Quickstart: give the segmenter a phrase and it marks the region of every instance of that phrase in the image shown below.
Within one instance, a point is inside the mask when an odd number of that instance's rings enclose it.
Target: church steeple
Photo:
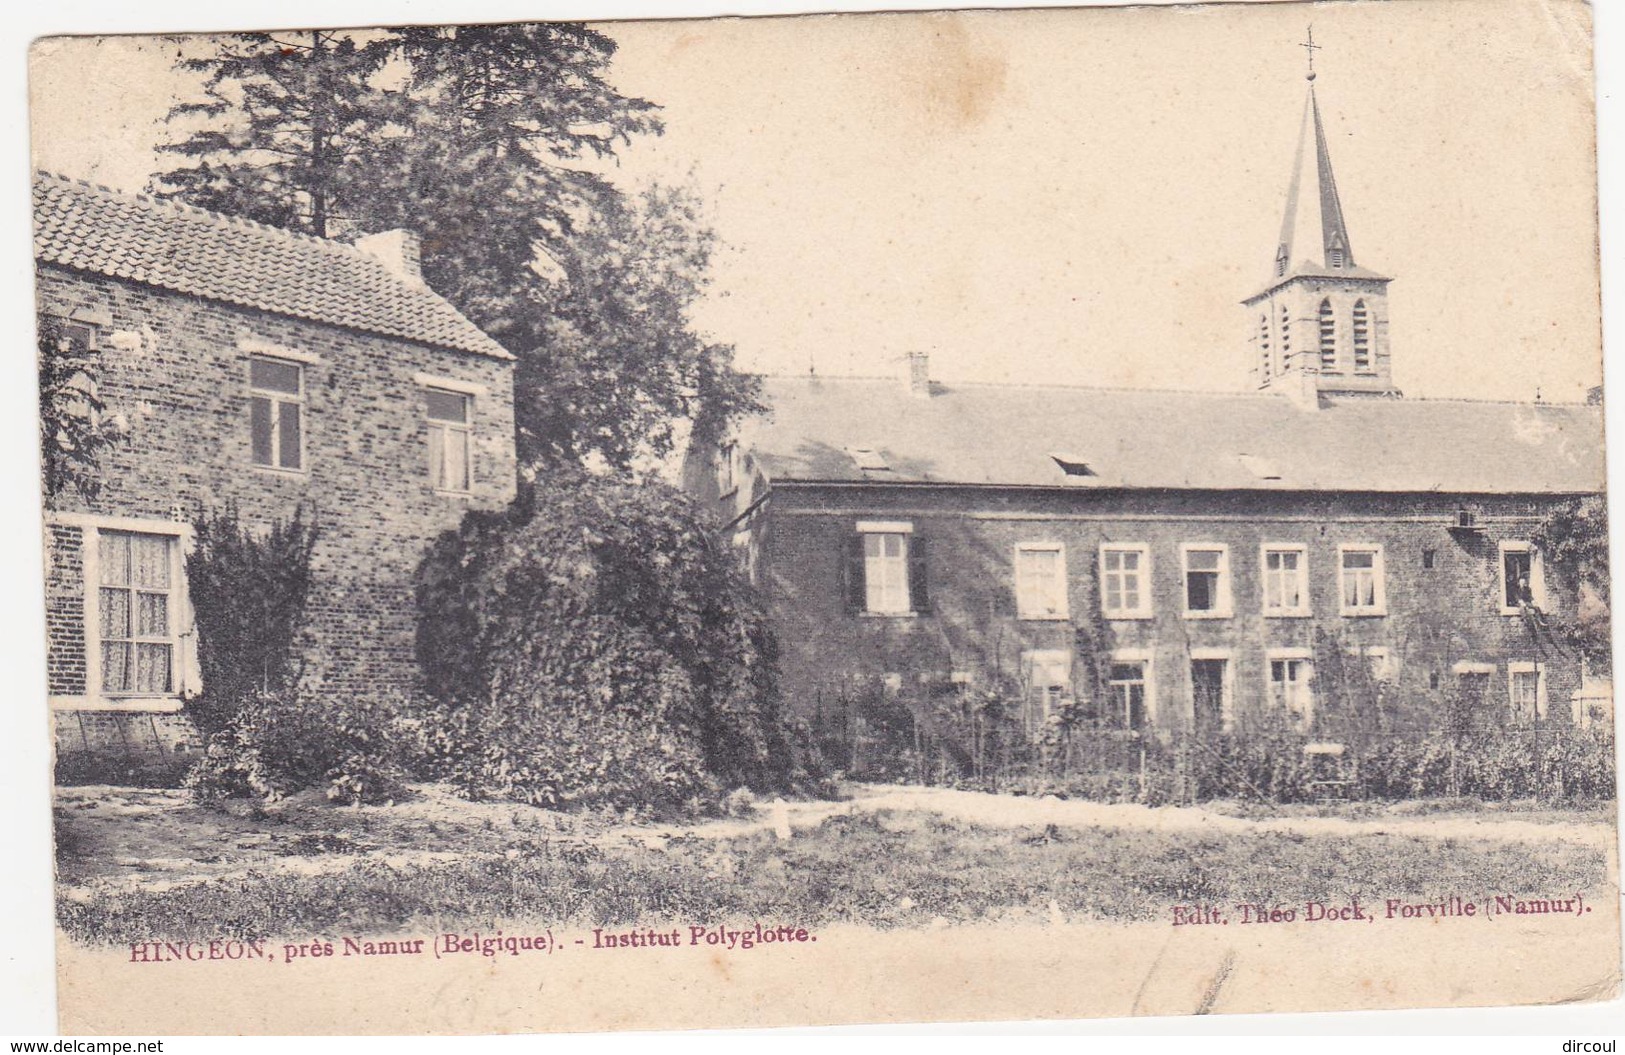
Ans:
[[[1312,269],[1353,269],[1355,263],[1338,193],[1318,103],[1311,83],[1305,103],[1297,150],[1288,188],[1288,197],[1275,259],[1275,277],[1284,277],[1301,261]],[[1313,190],[1308,194],[1303,193],[1306,182]]]
[[[1313,42],[1312,31],[1302,46],[1309,52],[1308,85],[1279,237],[1265,289],[1247,300],[1253,376],[1260,389],[1284,391],[1318,406],[1320,395],[1400,395],[1391,378],[1387,328],[1386,288],[1390,279],[1357,265],[1335,179],[1324,124],[1315,91],[1314,52],[1322,47]]]

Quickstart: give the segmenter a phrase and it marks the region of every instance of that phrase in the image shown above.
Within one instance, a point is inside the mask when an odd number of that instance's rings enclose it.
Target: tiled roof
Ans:
[[[899,380],[766,378],[764,394],[772,413],[747,424],[742,440],[771,480],[1071,487],[1535,494],[1602,492],[1605,484],[1601,406],[1383,398],[1328,399],[1319,410],[1302,409],[1283,395],[1179,392],[1002,385],[936,385],[930,399],[910,395]],[[846,448],[872,449],[890,466],[888,470],[861,471]],[[1067,475],[1054,456],[1085,463],[1093,476]]]
[[[37,260],[318,322],[504,359],[513,357],[440,295],[391,271],[381,260],[353,246],[139,195],[130,195],[40,172],[34,179],[35,255]]]

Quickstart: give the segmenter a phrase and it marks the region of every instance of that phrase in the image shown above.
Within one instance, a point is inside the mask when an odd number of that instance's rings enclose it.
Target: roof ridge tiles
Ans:
[[[287,239],[305,242],[371,263],[380,263],[375,256],[349,242],[282,227],[238,215],[216,211],[174,198],[164,198],[145,191],[128,191],[38,168],[35,174],[45,178],[89,188],[115,200],[132,200],[156,208],[184,214],[192,214],[202,219],[251,231],[256,231]]]
[[[390,269],[386,262],[355,245],[147,194],[120,191],[101,184],[36,168],[34,181],[35,255],[40,262],[127,279],[178,292],[371,333],[503,359],[513,355],[432,288],[412,282]],[[209,266],[229,258],[229,267]]]

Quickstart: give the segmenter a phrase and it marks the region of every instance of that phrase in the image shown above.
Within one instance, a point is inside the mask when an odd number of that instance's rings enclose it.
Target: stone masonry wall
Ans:
[[[1017,674],[1025,649],[1073,649],[1077,626],[1098,609],[1098,548],[1106,540],[1150,545],[1154,617],[1143,620],[1099,620],[1108,648],[1148,650],[1153,657],[1153,716],[1162,729],[1184,727],[1191,715],[1189,673],[1192,650],[1228,650],[1234,705],[1243,710],[1267,699],[1267,649],[1314,649],[1318,629],[1346,648],[1387,648],[1393,669],[1391,686],[1413,705],[1412,719],[1421,724],[1436,720],[1457,663],[1494,664],[1490,699],[1505,703],[1509,662],[1538,661],[1546,665],[1550,715],[1563,718],[1580,679],[1579,662],[1533,637],[1522,619],[1499,611],[1499,539],[1526,540],[1554,499],[1411,495],[1042,493],[985,489],[779,486],[757,522],[762,575],[782,641],[785,685],[793,707],[809,715],[845,675],[899,675],[906,682],[964,671],[977,683]],[[916,617],[873,616],[849,611],[843,593],[842,555],[858,520],[907,521],[927,539],[930,612]],[[1070,618],[1038,621],[1017,618],[1013,565],[1017,542],[1061,543],[1065,548]],[[1227,619],[1184,617],[1181,543],[1224,543],[1228,548],[1234,614]],[[1308,547],[1311,616],[1263,616],[1260,549],[1263,543],[1299,543]],[[1384,616],[1339,615],[1338,545],[1368,543],[1384,547],[1387,604]],[[1462,503],[1477,511],[1482,535],[1447,531]],[[1570,612],[1575,602],[1548,583],[1549,610]]]
[[[415,680],[412,576],[431,539],[456,525],[469,507],[497,507],[512,499],[516,482],[511,362],[259,312],[99,276],[42,266],[38,272],[39,306],[44,313],[95,319],[102,362],[96,389],[106,404],[104,418],[122,414],[129,433],[101,457],[102,490],[91,503],[74,494],[62,495],[52,513],[189,521],[200,511],[235,504],[247,522],[263,527],[303,506],[320,524],[310,608],[313,634],[306,668],[329,692],[411,692]],[[319,359],[305,366],[305,469],[294,473],[258,467],[250,462],[248,341],[274,345]],[[82,563],[79,529],[57,522],[49,528],[50,560],[46,585],[50,691],[54,698],[85,694]],[[439,493],[430,485],[425,393],[418,373],[485,387],[473,400],[474,477],[470,496]]]

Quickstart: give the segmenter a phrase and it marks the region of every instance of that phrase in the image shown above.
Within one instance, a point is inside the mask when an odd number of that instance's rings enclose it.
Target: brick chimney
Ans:
[[[908,353],[907,358],[908,363],[907,384],[909,393],[918,398],[931,398],[931,385],[929,367],[929,355],[925,352],[916,351]]]
[[[358,237],[354,243],[355,247],[377,258],[392,272],[416,284],[422,284],[419,236],[413,231],[402,229],[395,229]]]

